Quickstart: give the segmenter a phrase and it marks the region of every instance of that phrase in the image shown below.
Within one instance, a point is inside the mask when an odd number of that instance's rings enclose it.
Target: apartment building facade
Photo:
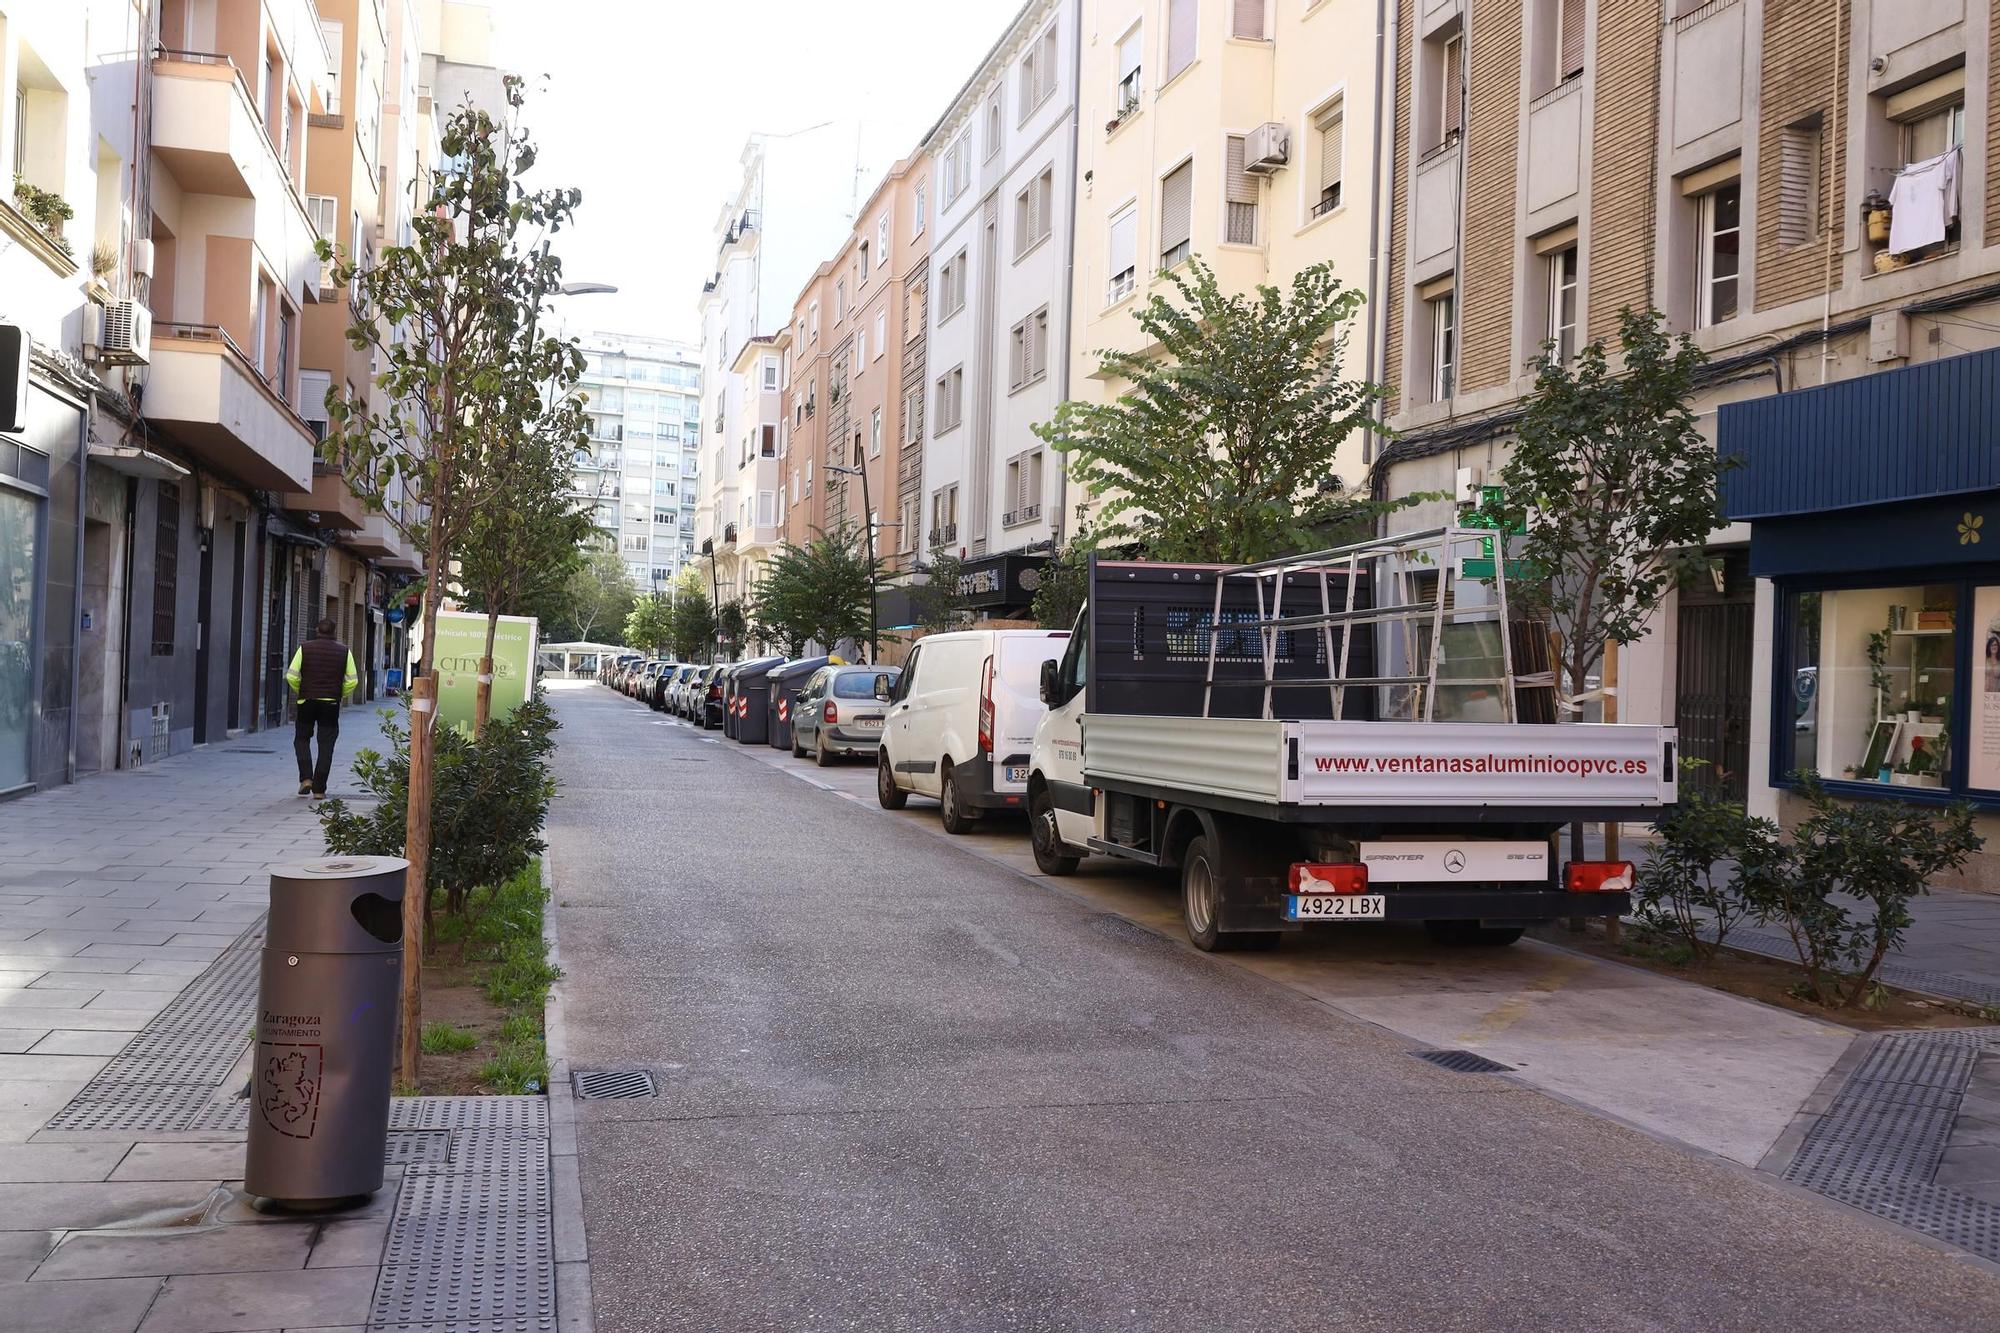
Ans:
[[[586,366],[578,386],[584,395],[590,423],[588,446],[577,453],[574,495],[592,502],[597,531],[625,562],[635,588],[642,592],[666,593],[681,568],[692,558],[700,462],[701,379],[698,349],[682,341],[638,335],[597,332],[580,336]]]
[[[983,613],[1019,612],[1027,606],[1036,570],[1065,531],[1063,471],[1033,431],[1069,393],[1073,248],[1078,170],[1078,79],[1081,8],[1075,0],[1045,0],[1026,5],[923,141],[931,169],[926,371],[929,392],[923,439],[923,550],[935,542],[967,560],[968,592]]]
[[[1454,491],[1496,477],[1537,350],[1614,337],[1621,308],[1653,306],[1708,353],[1696,410],[1716,446],[1744,464],[1727,482],[1728,525],[1710,540],[1716,572],[1669,600],[1644,641],[1616,655],[1613,700],[1621,720],[1676,723],[1705,780],[1746,796],[1760,813],[1792,814],[1792,771],[1811,767],[1848,795],[1931,789],[1985,803],[2000,785],[1985,752],[2000,740],[1983,707],[1995,670],[1973,677],[1974,661],[2000,660],[1982,529],[1997,484],[1973,421],[1994,361],[2000,222],[1990,190],[1994,5],[1847,0],[1538,0],[1401,0],[1397,7],[1395,119],[1387,128],[1392,248],[1385,366],[1397,439],[1380,460],[1387,491]],[[1871,675],[1870,635],[1883,635],[1883,686]],[[1992,857],[1972,877],[2000,884]]]

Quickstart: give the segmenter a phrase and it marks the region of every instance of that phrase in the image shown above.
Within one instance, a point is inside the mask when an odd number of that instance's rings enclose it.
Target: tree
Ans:
[[[599,541],[590,544],[580,564],[571,575],[565,594],[578,641],[592,641],[595,633],[618,633],[638,596],[627,566],[607,543]]]
[[[439,163],[418,186],[409,244],[389,246],[366,268],[351,254],[335,265],[335,282],[349,289],[353,314],[347,341],[381,367],[370,382],[387,406],[332,390],[327,397],[330,430],[324,454],[339,463],[352,490],[424,555],[423,658],[414,667],[404,854],[410,863],[405,894],[400,1057],[405,1081],[419,1078],[425,886],[430,853],[436,621],[452,562],[459,556],[473,515],[493,500],[499,478],[486,464],[543,378],[534,352],[518,349],[551,282],[550,259],[540,237],[569,219],[580,196],[571,188],[528,192],[518,178],[535,163],[534,148],[519,124],[522,82],[505,79],[506,120],[467,104],[450,114],[439,140]],[[332,246],[321,241],[322,258],[333,258]]]
[[[1343,459],[1356,432],[1379,430],[1372,413],[1383,392],[1376,384],[1340,378],[1347,326],[1364,297],[1336,280],[1327,264],[1301,270],[1287,294],[1265,285],[1245,297],[1224,294],[1209,267],[1197,259],[1166,277],[1173,294],[1158,293],[1134,313],[1154,353],[1100,352],[1100,370],[1132,385],[1114,404],[1065,402],[1036,433],[1067,458],[1071,473],[1101,504],[1093,541],[1142,544],[1157,559],[1248,562],[1309,548],[1317,531],[1370,516],[1384,507],[1350,494],[1341,481]]]
[[[674,610],[671,600],[666,595],[655,593],[640,599],[624,621],[624,642],[650,656],[658,655],[675,637],[673,620]]]
[[[670,640],[675,657],[681,661],[694,662],[713,657],[716,643],[716,617],[705,582],[699,570],[691,565],[683,568],[673,586],[670,623]]]
[[[716,610],[715,616],[718,638],[732,650],[740,651],[748,636],[750,622],[743,601],[739,598],[722,603]]]
[[[910,598],[916,626],[929,631],[946,631],[963,626],[971,617],[969,598],[960,586],[965,562],[952,552],[939,536],[934,534],[927,565],[922,568],[926,581],[910,585]]]
[[[1526,522],[1526,535],[1513,544],[1536,578],[1508,582],[1514,608],[1548,617],[1565,705],[1573,714],[1610,643],[1628,644],[1640,638],[1666,594],[1709,567],[1702,545],[1722,521],[1718,481],[1726,466],[1702,437],[1688,402],[1703,355],[1688,337],[1667,335],[1656,312],[1627,309],[1619,316],[1623,369],[1614,371],[1602,339],[1591,342],[1566,363],[1547,344],[1537,362],[1537,388],[1524,409],[1512,455],[1500,472],[1509,526]]]
[[[1040,581],[1034,592],[1031,609],[1034,618],[1045,629],[1072,629],[1087,596],[1088,562],[1092,547],[1089,529],[1081,529],[1057,550],[1042,570]]]
[[[877,572],[869,566],[860,532],[848,525],[831,534],[823,534],[802,545],[787,543],[770,562],[759,585],[756,613],[759,632],[797,653],[810,641],[828,648],[842,638],[862,638],[868,633],[870,601],[878,584]]]

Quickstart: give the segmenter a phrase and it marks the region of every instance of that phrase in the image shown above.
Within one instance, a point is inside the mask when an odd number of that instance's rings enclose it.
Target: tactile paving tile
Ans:
[[[451,1324],[501,1320],[527,1321],[532,1326],[553,1327],[555,1312],[554,1266],[548,1176],[545,1170],[532,1177],[474,1172],[406,1175],[399,1192],[370,1318],[370,1328]]]
[[[451,1149],[451,1134],[447,1131],[391,1131],[387,1136],[384,1159],[386,1165],[404,1165],[414,1167],[447,1162]]]
[[[440,1129],[514,1129],[548,1133],[548,1111],[546,1099],[539,1096],[398,1097],[392,1101],[389,1128],[395,1130]]]

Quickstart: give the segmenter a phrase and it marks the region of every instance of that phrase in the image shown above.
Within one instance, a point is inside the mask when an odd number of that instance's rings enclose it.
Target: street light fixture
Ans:
[[[871,665],[879,663],[879,639],[876,579],[877,575],[873,516],[864,454],[858,441],[855,447],[855,465],[851,467],[829,465],[825,470],[830,473],[860,477],[861,485],[866,558],[870,581],[869,592],[869,660]]]

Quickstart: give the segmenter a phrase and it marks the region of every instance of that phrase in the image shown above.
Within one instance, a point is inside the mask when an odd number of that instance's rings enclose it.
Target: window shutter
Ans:
[[[1136,212],[1129,209],[1111,220],[1109,238],[1109,270],[1113,278],[1136,267]]]
[[[1816,121],[1786,126],[1781,133],[1779,238],[1782,246],[1795,246],[1811,241],[1818,233],[1818,179],[1822,137]]]
[[[1343,161],[1344,104],[1338,102],[1319,116],[1316,123],[1320,137],[1319,188],[1323,196],[1327,190],[1338,187],[1342,181]]]
[[[1031,344],[1033,374],[1038,376],[1046,373],[1047,369],[1048,311],[1045,309],[1037,313],[1032,323]]]
[[[1559,77],[1564,80],[1582,71],[1584,66],[1583,46],[1584,32],[1584,0],[1560,0],[1562,9],[1560,24]]]
[[[1256,182],[1245,169],[1246,145],[1244,137],[1231,135],[1226,140],[1225,186],[1227,208],[1227,242],[1234,244],[1256,244]]]
[[[1443,136],[1448,137],[1459,132],[1462,126],[1463,79],[1462,56],[1462,42],[1454,37],[1443,45],[1442,96],[1442,114],[1441,121]]]
[[[1057,29],[1052,25],[1041,38],[1041,58],[1038,64],[1038,71],[1041,83],[1040,95],[1045,96],[1053,92],[1057,65]]]
[[[1010,389],[1017,389],[1021,386],[1024,376],[1023,371],[1025,330],[1024,325],[1017,324],[1011,331],[1008,360]]]
[[[1189,244],[1191,237],[1191,216],[1192,162],[1179,167],[1164,180],[1162,188],[1160,252],[1163,258],[1182,246]]]
[[[1118,70],[1121,83],[1141,67],[1142,30],[1135,26],[1120,42],[1118,49]]]
[[[1232,35],[1238,38],[1261,40],[1265,37],[1264,26],[1265,7],[1264,0],[1233,0],[1233,20]]]
[[[1171,79],[1193,62],[1196,49],[1197,0],[1169,0],[1166,78]]]
[[[1026,193],[1027,203],[1027,222],[1024,246],[1032,244],[1041,238],[1044,212],[1040,180],[1030,185]]]

